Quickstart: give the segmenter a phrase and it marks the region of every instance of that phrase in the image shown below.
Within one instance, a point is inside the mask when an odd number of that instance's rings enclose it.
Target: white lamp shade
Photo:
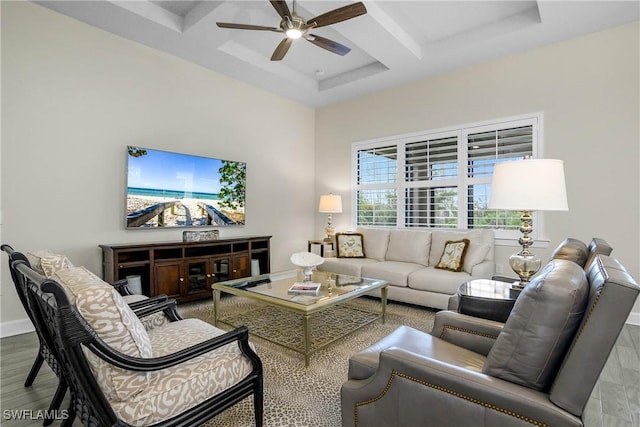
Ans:
[[[342,204],[341,195],[336,195],[330,194],[328,195],[321,195],[319,203],[319,212],[326,213],[342,213]]]
[[[563,161],[552,159],[526,159],[495,164],[489,205],[489,209],[521,211],[525,210],[536,211],[557,211],[568,210]]]

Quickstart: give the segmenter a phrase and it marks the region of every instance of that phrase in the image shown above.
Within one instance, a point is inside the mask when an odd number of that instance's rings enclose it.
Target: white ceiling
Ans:
[[[368,14],[326,27],[316,29],[312,32],[352,48],[347,56],[339,56],[300,39],[295,41],[282,62],[270,61],[271,54],[283,37],[281,33],[218,28],[215,22],[228,22],[275,27],[279,27],[280,17],[267,0],[255,1],[58,1],[44,0],[36,3],[126,38],[160,50],[313,107],[323,106],[472,64],[631,22],[640,20],[640,1],[547,1],[524,0],[510,1],[364,1]],[[340,0],[318,1],[296,1],[296,14],[307,19],[353,2]]]

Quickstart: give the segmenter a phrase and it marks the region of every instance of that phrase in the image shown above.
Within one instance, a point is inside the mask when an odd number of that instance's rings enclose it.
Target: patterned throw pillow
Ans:
[[[150,339],[143,325],[139,319],[114,288],[83,267],[59,270],[53,277],[65,290],[70,301],[103,341],[115,349],[130,356],[148,358],[153,356]],[[149,385],[149,374],[142,372],[133,372],[112,366],[96,356],[90,350],[84,349],[92,369],[101,388],[108,398],[112,400],[124,401],[144,390]]]
[[[363,242],[363,235],[360,233],[336,233],[336,250],[338,258],[365,258]]]
[[[66,269],[74,268],[74,266],[66,256],[55,254],[44,256],[40,259],[41,270],[42,269],[46,278],[52,278],[54,274],[61,270]]]
[[[440,269],[458,272],[462,271],[464,263],[464,260],[470,241],[469,239],[464,239],[457,241],[447,241],[439,262],[435,267],[436,269]]]

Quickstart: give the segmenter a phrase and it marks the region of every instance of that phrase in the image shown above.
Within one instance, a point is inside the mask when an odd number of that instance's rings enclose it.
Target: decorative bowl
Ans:
[[[312,272],[313,268],[323,263],[324,262],[324,258],[316,254],[309,252],[299,252],[293,254],[290,259],[293,264],[304,269],[304,281],[309,283],[312,279]]]

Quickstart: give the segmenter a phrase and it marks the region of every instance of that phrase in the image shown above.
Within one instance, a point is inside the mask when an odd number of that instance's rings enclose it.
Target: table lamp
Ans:
[[[327,213],[327,225],[325,229],[326,234],[325,241],[332,241],[334,236],[334,229],[332,225],[332,213],[342,213],[342,201],[340,195],[327,194],[329,195],[321,195],[319,203],[319,212],[323,213]]]
[[[505,162],[496,164],[493,175],[489,209],[500,210],[522,211],[520,231],[523,233],[519,240],[522,250],[510,257],[509,262],[511,267],[519,277],[520,281],[513,284],[515,288],[522,289],[526,286],[530,279],[539,269],[541,265],[541,261],[539,257],[529,251],[529,247],[533,244],[533,239],[528,235],[532,232],[531,217],[532,211],[559,211],[568,210],[564,172],[563,161],[552,159],[536,159],[526,158],[522,160]]]

